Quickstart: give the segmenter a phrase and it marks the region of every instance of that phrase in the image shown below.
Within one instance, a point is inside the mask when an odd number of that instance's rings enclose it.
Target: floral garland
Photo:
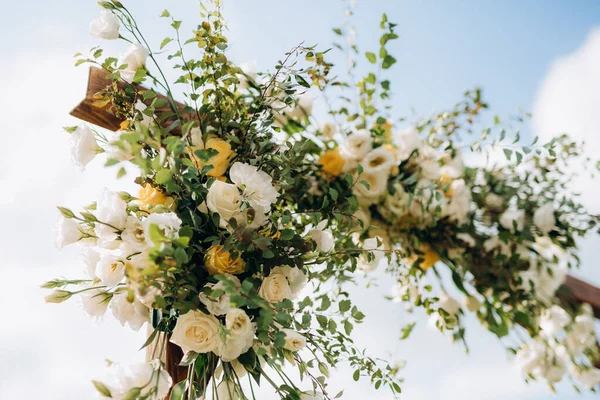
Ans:
[[[593,367],[598,355],[590,306],[573,307],[556,293],[576,255],[575,239],[597,226],[598,217],[587,213],[567,192],[568,179],[560,171],[581,154],[579,147],[563,136],[543,146],[503,147],[507,164],[475,169],[464,165],[461,136],[473,132],[480,113],[487,108],[476,89],[453,109],[399,131],[389,119],[390,82],[380,76],[396,62],[385,45],[398,37],[384,14],[379,53],[366,52],[365,57],[378,70],[353,83],[335,79],[325,53],[304,45],[293,48],[272,74],[256,72],[251,64],[236,66],[226,57],[227,41],[219,2],[201,6],[203,20],[189,40],[181,41],[180,23],[165,10],[161,16],[170,20],[174,35],[163,40],[159,49],[175,47],[169,56],[181,74],[175,83],[187,87],[186,106],[179,106],[155,56],[129,10],[119,1],[101,1],[102,15],[90,24],[91,34],[104,39],[121,39],[132,44],[121,58],[103,58],[100,47],[78,57],[77,64],[93,64],[105,70],[109,85],[95,96],[95,105],[122,119],[121,130],[110,136],[84,125],[69,128],[74,163],[82,169],[100,153],[106,154],[106,166],[119,166],[118,177],[127,176],[123,165],[135,166],[140,189],[136,196],[103,190],[98,201],[78,212],[59,206],[58,247],[78,242],[83,249],[87,279],[48,281],[43,287],[54,290],[45,299],[56,304],[78,295],[89,315],[101,318],[108,309],[124,325],[136,330],[151,322],[153,328],[144,346],[153,348],[149,363],[130,366],[112,363],[106,380],[93,382],[100,396],[116,399],[254,399],[254,386],[266,382],[284,399],[329,399],[341,397],[327,392],[328,369],[345,360],[355,369],[354,378],[369,377],[375,388],[388,387],[394,395],[401,391],[397,367],[372,359],[352,344],[352,329],[365,317],[341,288],[355,280],[357,271],[371,272],[386,258],[388,271],[398,282],[391,299],[425,308],[436,328],[464,341],[463,306],[443,290],[444,281],[428,272],[449,267],[455,287],[465,295],[464,309],[477,313],[481,323],[500,338],[524,330],[534,339],[511,348],[526,375],[556,383],[568,372],[578,385],[592,389],[600,383],[600,370]],[[188,368],[188,378],[174,383],[163,362],[168,341],[184,352],[180,365]],[[326,101],[333,122],[319,125],[313,116],[310,90],[318,90]],[[333,30],[349,40],[336,46],[351,56],[350,78],[359,54],[350,24]],[[300,386],[286,374],[285,365],[293,366],[313,384]],[[493,137],[502,126],[498,120],[493,129],[483,129],[482,140]],[[504,146],[506,131],[501,130],[493,145]],[[166,96],[140,86],[144,81],[161,90]],[[473,140],[470,148],[481,151],[485,143]],[[198,60],[183,54],[192,45]],[[440,292],[432,290],[431,280],[439,280]],[[345,94],[358,87],[357,98]],[[403,330],[408,338],[413,324]]]

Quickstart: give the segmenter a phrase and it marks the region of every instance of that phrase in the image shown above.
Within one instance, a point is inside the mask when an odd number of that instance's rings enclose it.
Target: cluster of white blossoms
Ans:
[[[101,383],[97,381],[94,382],[97,388],[100,392],[103,398],[110,398],[116,400],[126,400],[132,398],[133,395],[142,396],[152,399],[162,399],[167,396],[173,383],[172,379],[164,369],[160,368],[160,364],[159,359],[149,363],[142,363],[129,365],[125,365],[117,363],[110,363],[105,377]]]
[[[587,389],[591,389],[600,384],[600,369],[594,367],[583,362],[583,352],[592,349],[596,346],[596,338],[594,330],[594,317],[590,305],[584,304],[579,315],[573,318],[563,309],[558,304],[551,307],[540,317],[539,324],[541,331],[540,338],[524,344],[516,353],[517,364],[525,374],[538,378],[543,378],[552,383],[560,382],[568,371],[576,382]]]
[[[79,242],[83,249],[82,254],[88,278],[79,291],[85,311],[92,316],[101,317],[110,305],[113,314],[123,325],[128,324],[133,330],[139,330],[144,323],[149,321],[149,310],[154,300],[154,296],[148,296],[148,292],[138,292],[135,282],[126,279],[126,275],[135,276],[134,272],[148,267],[148,256],[150,249],[157,245],[153,241],[154,234],[171,239],[177,238],[181,223],[179,217],[164,206],[152,209],[160,212],[140,213],[135,211],[149,206],[138,201],[126,202],[123,198],[130,199],[129,195],[117,193],[104,189],[94,206],[77,217],[65,209],[57,225],[57,243],[61,248],[72,243]],[[155,196],[163,196],[157,192]]]
[[[206,206],[211,212],[219,214],[221,227],[225,228],[229,226],[230,221],[233,217],[239,224],[248,223],[248,227],[257,228],[267,223],[267,216],[271,209],[271,205],[276,201],[279,195],[272,183],[272,178],[267,174],[256,167],[248,164],[236,162],[230,168],[229,175],[230,183],[219,180],[214,181],[207,191]],[[249,216],[244,212],[250,206],[254,211],[254,215]]]

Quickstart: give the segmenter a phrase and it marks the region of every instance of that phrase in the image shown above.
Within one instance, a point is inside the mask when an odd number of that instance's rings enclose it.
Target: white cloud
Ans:
[[[600,28],[591,31],[582,45],[573,52],[556,60],[551,66],[538,91],[533,111],[532,127],[535,134],[546,140],[563,133],[567,133],[575,139],[586,141],[585,149],[587,154],[595,158],[600,152]],[[577,170],[582,176],[574,183],[573,190],[584,192],[582,198],[586,205],[596,211],[600,211],[599,190],[593,188],[599,185],[589,185],[590,177],[578,167]]]

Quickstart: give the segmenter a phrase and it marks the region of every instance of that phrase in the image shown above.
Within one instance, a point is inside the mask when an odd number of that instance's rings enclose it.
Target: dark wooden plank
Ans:
[[[566,278],[564,285],[568,290],[567,299],[579,303],[587,303],[591,305],[593,309],[596,318],[600,318],[600,289],[584,281],[569,275]]]
[[[123,120],[112,114],[107,111],[110,106],[100,107],[93,106],[94,101],[94,95],[107,87],[112,81],[106,77],[110,72],[91,66],[89,74],[86,95],[83,101],[72,110],[70,114],[79,119],[112,131],[116,131],[120,129],[120,125]],[[164,112],[172,110],[168,104],[165,106],[156,108],[156,114],[159,115]],[[197,117],[193,114],[187,113],[181,116],[185,120],[189,120]],[[148,88],[138,85],[133,85],[138,92],[146,91]],[[175,116],[165,121],[164,126],[170,125],[175,120]],[[180,111],[184,109],[185,105],[176,101],[176,105]],[[157,97],[162,99],[167,100],[167,96],[157,93]],[[179,127],[171,131],[174,133],[182,133]],[[127,84],[120,81],[119,85],[123,87]]]

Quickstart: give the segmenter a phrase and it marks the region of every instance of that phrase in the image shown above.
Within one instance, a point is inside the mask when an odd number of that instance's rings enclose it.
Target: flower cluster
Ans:
[[[122,121],[116,133],[105,133],[84,125],[70,128],[73,162],[82,170],[97,157],[140,186],[137,194],[103,190],[96,202],[78,212],[61,207],[56,240],[60,248],[77,242],[82,248],[86,279],[49,281],[47,301],[60,303],[78,294],[91,317],[102,317],[109,307],[120,322],[136,330],[151,322],[146,346],[152,349],[149,363],[127,367],[112,363],[108,379],[93,382],[100,396],[117,399],[160,399],[168,394],[175,399],[247,399],[259,383],[270,384],[282,399],[332,399],[327,382],[330,368],[344,361],[355,369],[353,379],[368,378],[376,388],[385,387],[399,394],[398,367],[376,361],[354,347],[351,332],[365,318],[343,287],[387,261],[386,271],[396,280],[391,300],[426,309],[432,326],[466,342],[462,318],[466,310],[475,314],[482,324],[501,339],[522,330],[533,339],[512,349],[526,375],[558,383],[568,372],[580,385],[591,389],[599,383],[592,313],[587,305],[573,304],[560,288],[576,256],[576,239],[596,226],[599,218],[586,212],[567,191],[568,178],[559,172],[582,153],[564,136],[542,146],[504,147],[508,163],[477,168],[470,166],[461,136],[473,133],[479,114],[487,108],[478,90],[466,93],[466,99],[453,109],[401,129],[390,119],[390,82],[380,76],[397,61],[387,50],[387,43],[398,38],[394,25],[383,15],[379,53],[365,52],[366,59],[378,69],[355,82],[340,81],[325,53],[302,45],[293,48],[271,73],[257,71],[253,64],[235,65],[227,56],[228,41],[218,1],[202,10],[202,20],[188,40],[182,41],[181,23],[165,10],[161,16],[169,20],[174,33],[160,44],[181,75],[170,83],[130,12],[120,1],[101,1],[102,16],[90,24],[90,33],[102,39],[124,39],[130,48],[123,56],[102,58],[103,50],[96,47],[76,62],[102,68],[107,86],[96,94],[92,105]],[[311,112],[316,90],[325,98],[332,121],[319,125]],[[187,377],[173,376],[178,366],[167,365],[168,353],[178,346],[184,354],[178,367],[187,367]],[[348,35],[347,46],[335,44],[353,57],[359,55],[350,26],[333,32]],[[313,386],[300,388],[287,375],[285,366],[294,366]],[[185,88],[185,105],[176,101],[171,88],[175,84]],[[498,138],[492,145],[502,147],[506,133],[497,120]],[[437,272],[447,268],[455,289]],[[484,128],[481,141],[495,136],[493,128]],[[470,149],[479,151],[486,145],[474,140]],[[403,329],[403,338],[409,337],[413,322]],[[355,77],[353,60],[346,76]],[[357,97],[343,92],[357,87]],[[460,291],[463,302],[449,294]],[[239,379],[248,375],[248,384],[242,385]]]

